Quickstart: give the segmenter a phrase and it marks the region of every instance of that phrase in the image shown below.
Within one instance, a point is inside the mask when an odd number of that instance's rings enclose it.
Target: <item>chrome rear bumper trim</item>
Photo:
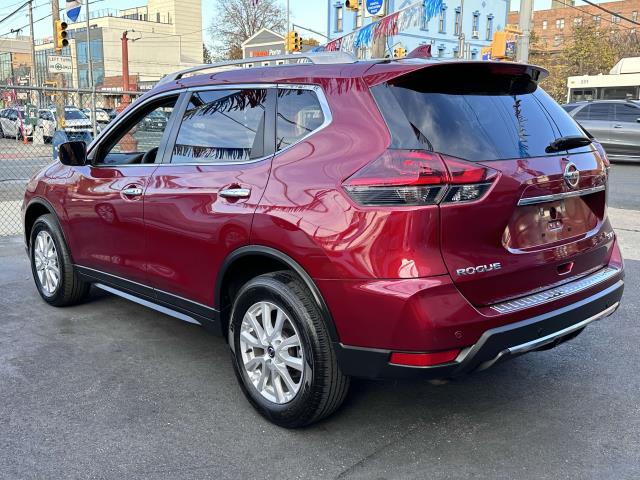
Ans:
[[[513,300],[507,301],[493,305],[491,308],[501,314],[510,313],[539,305],[571,295],[591,287],[607,280],[618,274],[620,270],[617,268],[608,266],[590,275],[548,290]]]
[[[557,194],[546,195],[534,197],[522,198],[518,201],[518,206],[530,205],[560,200],[568,198],[582,196],[598,192],[605,190],[606,186],[601,184],[600,186],[588,188],[580,190],[565,192]]]

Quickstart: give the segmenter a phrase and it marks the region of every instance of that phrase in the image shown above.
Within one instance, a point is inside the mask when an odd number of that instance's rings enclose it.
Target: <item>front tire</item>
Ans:
[[[349,378],[340,371],[332,345],[320,311],[306,285],[290,272],[276,272],[256,277],[242,287],[234,301],[229,329],[229,341],[232,352],[234,369],[244,393],[252,405],[265,417],[276,424],[288,428],[303,427],[332,414],[342,403],[348,390]]]
[[[52,214],[46,214],[36,219],[30,234],[29,252],[33,277],[38,291],[43,299],[51,305],[60,307],[77,304],[87,295],[90,288],[90,284],[81,280],[75,270],[67,247],[57,222]]]

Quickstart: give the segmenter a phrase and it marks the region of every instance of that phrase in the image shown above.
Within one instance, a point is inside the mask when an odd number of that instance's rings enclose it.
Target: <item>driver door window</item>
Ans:
[[[106,145],[101,148],[101,155],[96,163],[104,165],[122,165],[151,164],[161,161],[157,156],[158,150],[168,132],[167,128],[178,97],[172,97],[159,104],[154,105],[126,119],[122,128],[115,132],[112,139],[108,139]]]

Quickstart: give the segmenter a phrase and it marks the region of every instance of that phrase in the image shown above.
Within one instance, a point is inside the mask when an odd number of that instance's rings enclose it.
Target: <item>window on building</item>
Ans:
[[[440,12],[438,30],[439,33],[446,33],[446,6],[443,5],[443,6]]]
[[[343,30],[343,7],[344,6],[340,5],[335,7],[335,29],[334,27],[335,32],[342,32]]]
[[[477,50],[472,50],[471,54],[471,58],[472,60],[476,60],[478,58],[478,54]]]
[[[473,13],[472,24],[472,38],[478,38],[479,36],[479,28],[480,14],[479,12],[475,12]]]
[[[461,31],[461,10],[458,6],[455,10],[454,31],[454,35],[459,35]]]
[[[356,13],[355,17],[354,28],[359,28],[363,25],[363,21],[362,8],[359,8]],[[358,4],[360,5],[361,1],[359,0]]]
[[[556,47],[560,46],[563,42],[563,36],[561,35],[555,35],[554,38],[554,46]]]
[[[593,21],[596,26],[599,26],[601,22],[601,17],[600,15],[596,15],[593,17]]]
[[[426,2],[423,6],[423,8],[421,20],[421,24],[420,28],[425,31],[428,31],[427,11],[427,7]]]
[[[543,20],[542,23],[542,30],[547,30],[548,26],[548,22],[547,20]]]
[[[620,16],[617,16],[621,14],[619,12],[614,15],[612,13],[612,23],[619,24],[621,20]]]
[[[634,20],[634,22],[638,20],[638,11],[632,11],[632,13],[631,18],[633,22]]]
[[[575,17],[573,20],[573,24],[577,26],[582,25],[582,17]]]
[[[487,18],[486,31],[486,35],[485,39],[487,40],[491,40],[492,39],[493,31],[493,15],[489,15]]]
[[[267,89],[244,89],[242,90],[221,90],[196,92],[192,95],[180,127],[172,155],[171,163],[188,163],[235,162],[261,158],[264,154],[264,130]]]
[[[440,58],[444,57],[445,49],[446,48],[442,45],[438,47],[438,57]]]
[[[565,22],[564,18],[560,18],[556,19],[556,28],[561,30],[564,29],[565,23]]]
[[[320,104],[316,95],[313,91],[304,89],[278,89],[277,108],[276,137],[277,144],[276,148],[278,151],[298,141],[320,127],[324,121],[324,116]]]

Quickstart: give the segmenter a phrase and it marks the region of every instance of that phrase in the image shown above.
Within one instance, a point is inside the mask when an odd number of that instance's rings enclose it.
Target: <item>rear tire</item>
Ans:
[[[30,241],[29,252],[33,277],[38,291],[43,299],[51,305],[60,307],[73,305],[78,303],[88,295],[90,283],[81,280],[76,272],[63,236],[54,216],[48,213],[36,219],[30,234]]]
[[[250,403],[265,417],[277,425],[288,428],[303,427],[332,414],[342,403],[349,388],[349,378],[340,371],[332,344],[320,311],[306,285],[293,274],[285,271],[261,275],[251,280],[241,288],[234,301],[229,328],[229,342],[232,352],[234,369],[243,391]]]

